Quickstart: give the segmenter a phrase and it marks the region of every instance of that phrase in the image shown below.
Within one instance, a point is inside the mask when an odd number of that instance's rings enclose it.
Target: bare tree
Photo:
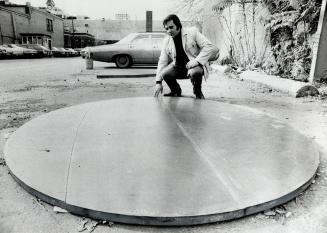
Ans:
[[[203,19],[203,10],[204,0],[178,0],[175,5],[173,11],[173,13],[178,14],[183,19],[187,21],[191,21],[199,24],[202,25]]]

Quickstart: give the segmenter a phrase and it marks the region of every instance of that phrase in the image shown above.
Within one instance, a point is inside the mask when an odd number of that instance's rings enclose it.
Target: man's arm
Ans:
[[[210,60],[214,60],[218,58],[219,54],[219,49],[214,45],[202,34],[197,30],[196,29],[194,39],[196,43],[199,47],[200,48],[200,52],[196,58],[194,59],[202,65],[204,65]]]
[[[163,80],[162,76],[161,74],[164,68],[168,65],[169,61],[169,57],[166,51],[167,51],[168,37],[166,40],[165,38],[159,59],[158,64],[156,75],[156,79],[155,94],[154,96],[158,98],[159,94],[163,92],[162,80]]]
[[[162,81],[161,72],[162,74],[163,69],[167,66],[169,61],[169,57],[167,53],[168,39],[169,38],[166,38],[163,43],[163,44],[157,67],[156,76],[156,81]]]

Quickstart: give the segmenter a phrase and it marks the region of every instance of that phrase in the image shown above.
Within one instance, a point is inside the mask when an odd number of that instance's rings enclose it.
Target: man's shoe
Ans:
[[[195,93],[194,92],[196,99],[205,99],[204,95],[203,95],[202,91],[199,91]]]
[[[168,93],[167,93],[162,96],[169,97],[181,97],[181,92],[177,93],[172,92]]]

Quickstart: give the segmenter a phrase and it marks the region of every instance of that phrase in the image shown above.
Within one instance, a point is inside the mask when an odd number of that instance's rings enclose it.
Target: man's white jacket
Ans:
[[[195,28],[185,28],[187,29],[182,28],[181,31],[183,49],[190,60],[196,59],[203,67],[204,71],[204,78],[206,79],[208,76],[209,66],[208,61],[218,58],[219,54],[219,49],[215,46],[202,34]],[[162,81],[162,76],[161,74],[165,67],[172,62],[174,65],[176,61],[176,51],[174,42],[172,37],[168,36],[164,41],[160,56],[159,58],[157,71],[156,76],[156,81]]]

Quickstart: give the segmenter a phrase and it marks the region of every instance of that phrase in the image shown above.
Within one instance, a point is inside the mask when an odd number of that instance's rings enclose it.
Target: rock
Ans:
[[[98,226],[99,222],[93,222],[88,225],[86,227],[89,233],[93,232],[97,226]]]
[[[292,212],[287,212],[285,216],[287,218],[291,216],[292,214]]]
[[[319,92],[317,88],[311,85],[306,85],[302,87],[296,92],[296,98],[308,96],[314,96],[319,95]]]
[[[55,206],[54,205],[53,211],[57,213],[67,213],[68,211],[59,207]]]
[[[276,212],[269,210],[271,211],[266,211],[265,210],[264,215],[269,216],[275,216],[276,214]]]
[[[325,97],[327,97],[327,86],[323,86],[325,87],[320,87],[318,90],[320,94],[320,96]]]
[[[276,211],[278,214],[282,214],[281,215],[286,213],[286,211],[282,209],[278,209],[280,208],[276,209]]]
[[[85,225],[88,223],[88,220],[84,219],[78,227],[78,229],[77,227],[78,232],[82,232],[86,230],[87,229]]]

